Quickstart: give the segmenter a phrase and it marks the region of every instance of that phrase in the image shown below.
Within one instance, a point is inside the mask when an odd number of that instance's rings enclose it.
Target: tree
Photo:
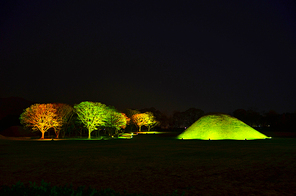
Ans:
[[[125,129],[128,124],[130,124],[131,120],[125,113],[121,113],[125,119],[126,123],[124,127],[121,128],[124,129]]]
[[[134,114],[132,117],[133,122],[138,126],[139,130],[140,133],[141,131],[141,127],[147,125],[149,120],[149,117],[147,113],[140,113],[138,114]]]
[[[106,121],[105,126],[108,130],[109,134],[109,136],[118,136],[119,130],[121,129],[125,129],[128,121],[129,121],[129,118],[123,113],[118,112],[114,107],[109,107],[107,108]]]
[[[155,118],[152,112],[148,112],[144,113],[147,114],[148,118],[148,120],[146,124],[144,125],[147,126],[148,130],[148,132],[153,128],[159,124],[159,123]]]
[[[184,120],[183,113],[179,111],[175,111],[174,110],[173,115],[171,118],[171,124],[170,122],[171,127],[177,128],[181,128],[185,127],[184,122]]]
[[[194,123],[201,117],[204,115],[204,111],[200,109],[194,108],[190,108],[184,112],[185,122],[186,122],[185,125],[187,127],[191,126]]]
[[[24,111],[20,116],[20,123],[27,127],[31,127],[33,131],[37,131],[39,130],[42,134],[41,140],[42,139],[44,139],[44,133],[48,131],[48,129],[53,128],[57,128],[61,126],[62,122],[60,118],[59,118],[57,114],[56,109],[53,104],[34,104],[24,110]]]
[[[173,120],[172,125],[176,128],[183,128],[191,126],[193,123],[197,121],[200,117],[204,115],[204,111],[200,109],[194,108],[190,108],[184,112],[175,111],[173,115],[172,122]]]
[[[62,130],[63,134],[64,137],[65,133],[65,132],[67,128],[74,113],[73,109],[74,108],[69,105],[61,103],[56,103],[52,105],[55,107],[58,117],[62,122],[62,126],[56,127],[54,127],[55,135],[56,133],[56,138],[59,138],[60,133]]]
[[[126,109],[124,112],[129,120],[127,124],[128,126],[129,124],[130,130],[131,133],[133,131],[133,127],[136,126],[137,126],[132,119],[133,117],[133,115],[141,113],[140,112],[140,111],[132,109]]]
[[[271,127],[272,130],[276,130],[278,128],[278,124],[279,122],[280,116],[276,111],[272,110],[269,111],[269,112],[265,114],[264,120],[265,126]]]
[[[71,117],[70,125],[70,129],[68,131],[69,135],[72,134],[76,136],[78,136],[78,134],[81,139],[84,132],[85,134],[85,127],[82,121],[80,119],[79,121],[78,115],[74,112],[72,119]]]
[[[88,139],[91,139],[91,132],[95,130],[99,127],[101,126],[105,126],[106,120],[106,114],[107,106],[104,104],[98,102],[94,102],[84,101],[86,102],[81,102],[81,103],[74,106],[75,111],[77,114],[78,118],[84,125],[88,130]]]
[[[140,110],[142,114],[143,113],[150,112],[153,114],[155,120],[158,122],[154,127],[157,126],[161,127],[163,129],[168,129],[169,125],[169,120],[165,113],[162,113],[162,112],[158,110],[153,107],[149,107],[151,108],[145,108]]]

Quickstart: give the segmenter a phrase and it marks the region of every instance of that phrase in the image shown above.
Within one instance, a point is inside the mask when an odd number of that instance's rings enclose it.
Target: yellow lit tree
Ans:
[[[149,115],[148,116],[148,120],[146,124],[144,125],[148,128],[148,132],[153,128],[159,124],[159,123],[155,118],[152,112],[146,112],[145,114]]]
[[[62,125],[62,121],[61,120],[58,116],[56,112],[56,110],[53,104],[34,104],[24,110],[24,111],[20,116],[20,123],[27,127],[31,127],[33,131],[37,131],[39,130],[42,134],[41,140],[42,139],[44,139],[44,133],[48,131],[48,129],[53,128],[57,128],[61,126]]]
[[[78,116],[78,118],[84,125],[88,130],[88,139],[91,139],[91,132],[98,129],[99,127],[104,126],[105,126],[106,122],[106,114],[107,106],[104,104],[98,102],[94,102],[84,101],[86,102],[81,102],[81,103],[74,106],[74,109]]]

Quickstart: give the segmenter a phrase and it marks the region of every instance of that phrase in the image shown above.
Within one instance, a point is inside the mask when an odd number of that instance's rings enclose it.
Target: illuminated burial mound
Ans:
[[[269,137],[259,132],[243,122],[229,115],[223,114],[214,114],[212,115],[207,115],[202,117],[194,123],[187,129],[181,134],[176,138],[181,139],[193,139],[210,140],[221,140],[225,139],[234,140],[243,140],[248,139],[246,140],[259,139],[265,139]]]

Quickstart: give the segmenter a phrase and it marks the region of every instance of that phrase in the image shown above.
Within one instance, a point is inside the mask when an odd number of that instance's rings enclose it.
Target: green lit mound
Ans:
[[[265,139],[269,137],[259,132],[243,122],[229,115],[223,114],[215,114],[213,115],[207,115],[202,117],[177,137],[179,139],[191,139],[210,140],[222,140],[226,139],[233,140],[242,140]]]

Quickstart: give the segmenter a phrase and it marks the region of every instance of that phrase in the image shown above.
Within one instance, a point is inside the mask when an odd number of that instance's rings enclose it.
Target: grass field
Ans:
[[[26,183],[30,181],[40,182],[43,180],[57,186],[71,184],[75,187],[82,186],[88,186],[99,189],[104,188],[110,188],[120,192],[125,190],[129,193],[170,194],[176,189],[180,193],[184,192],[188,195],[296,195],[296,138],[287,139],[283,138],[274,138],[270,140],[235,141],[218,141],[180,140],[173,139],[172,135],[159,134],[145,135],[136,135],[131,140],[110,140],[106,141],[94,140],[61,140],[57,141],[21,140],[0,140],[0,185],[12,185],[19,181]]]

